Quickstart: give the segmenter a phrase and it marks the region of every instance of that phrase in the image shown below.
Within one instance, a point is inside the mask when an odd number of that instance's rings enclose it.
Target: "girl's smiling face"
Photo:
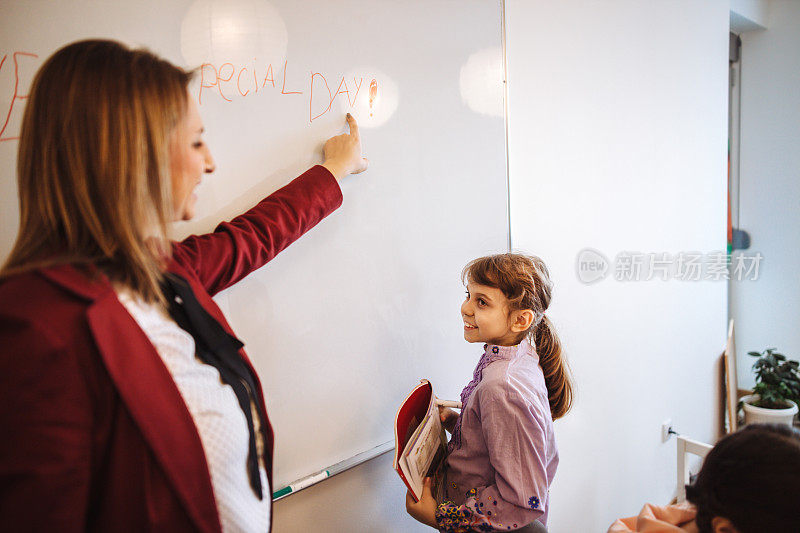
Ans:
[[[464,338],[469,342],[479,342],[507,346],[517,344],[521,333],[530,326],[530,319],[526,322],[525,311],[510,311],[509,302],[500,289],[469,282],[467,286],[466,298],[461,307],[461,313],[464,323]],[[532,316],[531,312],[526,312]]]

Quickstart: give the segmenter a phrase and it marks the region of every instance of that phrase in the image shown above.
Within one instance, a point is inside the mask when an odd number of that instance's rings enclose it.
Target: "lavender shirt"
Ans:
[[[462,392],[463,408],[453,432],[444,469],[444,500],[437,509],[436,517],[440,531],[457,533],[474,530],[485,531],[518,529],[537,519],[546,526],[549,489],[557,468],[558,458],[547,391],[538,356],[528,340],[511,347],[487,345],[475,371],[473,380]]]

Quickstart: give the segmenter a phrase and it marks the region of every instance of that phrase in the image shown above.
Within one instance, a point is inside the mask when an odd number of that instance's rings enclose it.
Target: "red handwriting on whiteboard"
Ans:
[[[208,99],[215,91],[223,101],[232,102],[234,98],[245,98],[264,91],[270,84],[275,91],[267,91],[277,95],[306,95],[309,107],[309,124],[332,110],[334,102],[339,95],[345,95],[350,108],[355,106],[364,78],[352,78],[352,85],[348,85],[347,79],[343,76],[339,80],[336,90],[332,91],[327,79],[321,72],[310,71],[307,91],[287,90],[287,84],[294,88],[298,86],[297,78],[288,74],[288,60],[286,60],[280,73],[280,89],[278,93],[272,64],[260,66],[254,61],[252,65],[242,66],[227,62],[217,66],[210,63],[203,64],[200,69],[200,84],[197,101],[202,105],[204,96]],[[208,95],[210,89],[212,94]]]
[[[284,65],[283,76],[283,84],[281,92],[281,94],[302,94],[302,92],[298,91],[293,91],[287,92],[285,91],[286,83],[286,74],[287,70],[288,60],[286,60]]]
[[[333,103],[339,94],[346,94],[350,107],[354,107],[363,78],[359,78],[358,82],[354,77],[353,81],[356,91],[352,99],[350,97],[350,91],[348,88],[344,75],[340,81],[336,92],[332,93],[325,77],[320,73],[311,72],[311,87],[310,91],[311,95],[309,99],[309,112],[310,122],[330,111]],[[316,76],[319,76],[325,84],[328,94],[328,103],[326,108],[320,113],[314,116],[313,112],[314,106],[314,82]]]
[[[325,77],[320,73],[312,72],[310,84],[309,111],[310,122],[318,118],[331,111],[333,103],[339,94],[346,94],[348,103],[352,107],[355,105],[363,78],[353,78],[353,84],[356,90],[351,101],[350,94],[345,77],[343,75],[335,92],[331,92],[330,88]],[[324,83],[327,91],[327,95],[321,95],[318,89],[316,99],[314,94],[315,80],[316,75],[320,77]],[[314,116],[315,102],[317,102],[316,109],[319,110],[319,104],[320,100],[323,106],[327,102],[326,106],[322,112]],[[318,81],[317,86],[321,88]]]
[[[198,97],[199,103],[203,103],[204,90],[215,89],[221,99],[227,102],[232,102],[234,98],[244,98],[261,92],[270,85],[277,91],[275,72],[272,65],[268,64],[260,69],[254,60],[252,68],[227,62],[218,66],[208,63],[203,64],[200,69],[200,85]],[[342,76],[334,93],[326,77],[320,72],[310,71],[308,91],[287,90],[287,78],[289,78],[288,86],[295,88],[302,83],[288,74],[288,59],[282,67],[280,92],[273,92],[278,95],[307,95],[309,107],[309,123],[331,111],[335,100],[340,95],[346,95],[350,108],[355,106],[364,78],[352,78],[352,85],[348,85],[347,80]],[[29,52],[17,51],[10,54],[3,54],[0,58],[0,76],[11,76],[11,67],[13,63],[13,90],[5,114],[0,109],[0,142],[18,140],[19,136],[8,131],[14,114],[22,109],[18,102],[28,99],[27,91],[21,87],[20,68],[31,58],[37,59],[39,55]],[[252,71],[252,84],[249,78]],[[323,84],[326,90],[322,91]]]
[[[19,58],[23,56],[35,58],[39,56],[30,52],[13,52],[12,59],[14,66],[14,85],[13,94],[9,104],[8,109],[1,127],[0,128],[0,142],[5,141],[16,140],[20,137],[7,136],[6,131],[17,100],[24,100],[28,98],[28,94],[20,94],[19,63]],[[0,74],[3,74],[3,68],[7,68],[6,61],[9,55],[5,54],[0,61]]]

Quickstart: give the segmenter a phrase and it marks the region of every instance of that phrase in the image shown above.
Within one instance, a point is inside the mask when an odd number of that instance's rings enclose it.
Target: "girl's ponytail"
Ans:
[[[566,414],[572,407],[573,395],[573,389],[565,359],[562,354],[562,347],[554,327],[545,314],[535,328],[533,334],[533,339],[543,372],[548,393],[550,407],[553,420],[560,418]]]

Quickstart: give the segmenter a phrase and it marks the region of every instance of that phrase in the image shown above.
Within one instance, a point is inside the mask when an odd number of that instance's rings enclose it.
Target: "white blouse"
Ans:
[[[169,371],[183,398],[197,428],[205,453],[222,528],[226,532],[265,532],[269,529],[271,505],[271,493],[264,468],[259,465],[264,498],[259,500],[250,486],[246,465],[249,447],[249,434],[247,422],[232,388],[223,382],[217,369],[196,358],[194,338],[185,331],[158,305],[146,303],[126,290],[117,288],[117,296],[154,346]]]

